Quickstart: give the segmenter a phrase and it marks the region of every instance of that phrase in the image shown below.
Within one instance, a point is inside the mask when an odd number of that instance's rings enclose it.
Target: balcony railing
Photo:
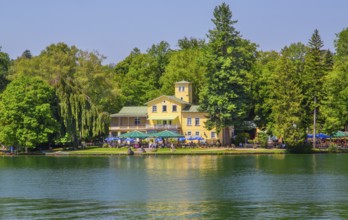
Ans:
[[[111,123],[110,128],[110,130],[144,130],[146,129],[146,125],[145,124],[135,125],[112,125]]]
[[[178,125],[146,125],[146,129],[155,129],[160,130],[173,129],[177,129],[181,127]]]
[[[178,125],[150,125],[146,124],[134,125],[116,125],[112,124],[110,125],[110,129],[111,131],[120,130],[162,130],[177,129],[181,127]]]

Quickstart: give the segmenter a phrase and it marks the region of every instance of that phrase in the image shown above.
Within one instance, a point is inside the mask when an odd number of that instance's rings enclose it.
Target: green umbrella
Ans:
[[[152,137],[168,138],[175,138],[184,137],[184,136],[175,132],[169,131],[170,130],[165,130],[163,131],[149,135]]]
[[[339,138],[344,137],[348,137],[348,132],[338,131],[332,136],[335,137]]]
[[[133,132],[129,132],[118,136],[120,138],[138,138],[143,139],[149,137],[149,135],[145,133],[138,131],[131,131]]]

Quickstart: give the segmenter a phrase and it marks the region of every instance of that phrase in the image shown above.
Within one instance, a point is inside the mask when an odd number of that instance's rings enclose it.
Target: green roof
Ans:
[[[189,105],[191,106],[187,106],[181,111],[184,112],[201,112],[203,111],[199,111],[199,105]]]
[[[147,116],[147,107],[145,106],[124,106],[119,112],[119,113],[109,115],[112,117],[132,116],[145,117]]]

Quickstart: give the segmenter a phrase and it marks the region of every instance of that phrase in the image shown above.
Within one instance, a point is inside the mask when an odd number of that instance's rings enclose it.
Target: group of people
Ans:
[[[156,141],[154,142],[150,141],[148,145],[149,149],[155,149],[169,147],[172,149],[175,149],[175,147],[174,143],[169,143],[165,144],[164,142],[159,143],[161,142],[156,142]]]
[[[341,148],[348,148],[348,139],[342,138],[337,138],[333,139],[317,139],[316,142],[316,147],[319,148],[328,148],[330,144],[333,144]]]

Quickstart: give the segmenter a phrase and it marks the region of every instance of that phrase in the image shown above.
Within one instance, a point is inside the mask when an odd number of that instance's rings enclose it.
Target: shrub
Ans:
[[[267,133],[262,131],[257,133],[257,137],[255,138],[255,142],[260,144],[260,146],[265,148],[266,146],[267,148],[268,137]]]
[[[332,153],[337,153],[339,150],[338,146],[336,144],[332,143],[331,143],[328,148],[328,151]]]
[[[311,153],[312,151],[312,145],[309,143],[300,143],[296,144],[287,146],[287,151],[290,153],[303,154],[307,153]]]
[[[234,139],[234,144],[237,146],[239,146],[239,143],[243,143],[244,144],[250,137],[249,133],[243,132],[242,133],[238,133],[236,136],[235,141]]]

